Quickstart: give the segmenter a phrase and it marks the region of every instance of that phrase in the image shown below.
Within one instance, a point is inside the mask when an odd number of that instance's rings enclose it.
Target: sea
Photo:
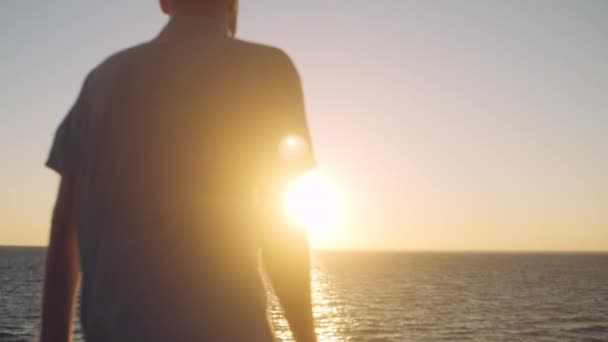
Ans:
[[[341,252],[317,251],[313,253],[312,294],[319,341],[570,341],[608,341],[608,254],[596,253],[532,253],[396,252]],[[0,247],[0,341],[35,341],[39,324],[40,295],[45,248]],[[269,315],[274,325],[277,341],[293,341],[277,300],[269,287]],[[83,341],[77,318],[75,324],[75,341]]]

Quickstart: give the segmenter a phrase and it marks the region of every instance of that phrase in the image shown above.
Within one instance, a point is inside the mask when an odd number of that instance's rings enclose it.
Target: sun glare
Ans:
[[[306,227],[312,239],[317,239],[329,228],[335,223],[337,212],[337,203],[336,192],[327,179],[317,170],[313,170],[303,175],[288,187],[285,198],[284,205],[289,218],[297,224]]]

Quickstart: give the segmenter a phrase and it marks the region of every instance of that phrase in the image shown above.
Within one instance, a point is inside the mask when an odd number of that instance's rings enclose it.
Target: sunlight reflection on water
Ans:
[[[334,286],[329,276],[324,272],[314,267],[311,273],[312,289],[313,313],[316,324],[316,330],[319,342],[347,341],[353,338],[346,333],[357,323],[346,311],[343,300]],[[275,336],[278,341],[293,341],[293,337],[278,301],[276,297],[270,290],[268,296],[270,304],[269,312],[275,331]]]

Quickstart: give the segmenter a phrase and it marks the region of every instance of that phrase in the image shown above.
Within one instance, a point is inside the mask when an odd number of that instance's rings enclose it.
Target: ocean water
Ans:
[[[314,309],[320,341],[608,341],[608,254],[511,254],[489,253],[377,253],[315,252],[313,258],[313,295]],[[0,341],[34,341],[38,325],[41,278],[45,250],[41,248],[0,248]],[[274,296],[269,292],[269,311],[279,341],[291,341],[289,330]],[[76,341],[81,341],[80,332],[76,321]]]

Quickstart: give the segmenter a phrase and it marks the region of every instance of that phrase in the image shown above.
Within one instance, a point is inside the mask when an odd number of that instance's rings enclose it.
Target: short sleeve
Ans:
[[[84,85],[75,103],[59,125],[56,131],[49,155],[45,164],[46,166],[62,175],[75,172],[78,162],[78,145],[79,147],[77,126],[78,117],[83,115],[83,105]]]
[[[281,61],[280,63],[276,94],[279,95],[275,99],[279,106],[278,114],[281,122],[279,135],[281,138],[279,144],[279,148],[284,159],[300,172],[306,171],[316,167],[316,163],[311,136],[307,120],[304,100],[301,82],[298,72],[291,60],[285,53],[281,52]],[[295,157],[285,158],[286,152],[291,148]]]

